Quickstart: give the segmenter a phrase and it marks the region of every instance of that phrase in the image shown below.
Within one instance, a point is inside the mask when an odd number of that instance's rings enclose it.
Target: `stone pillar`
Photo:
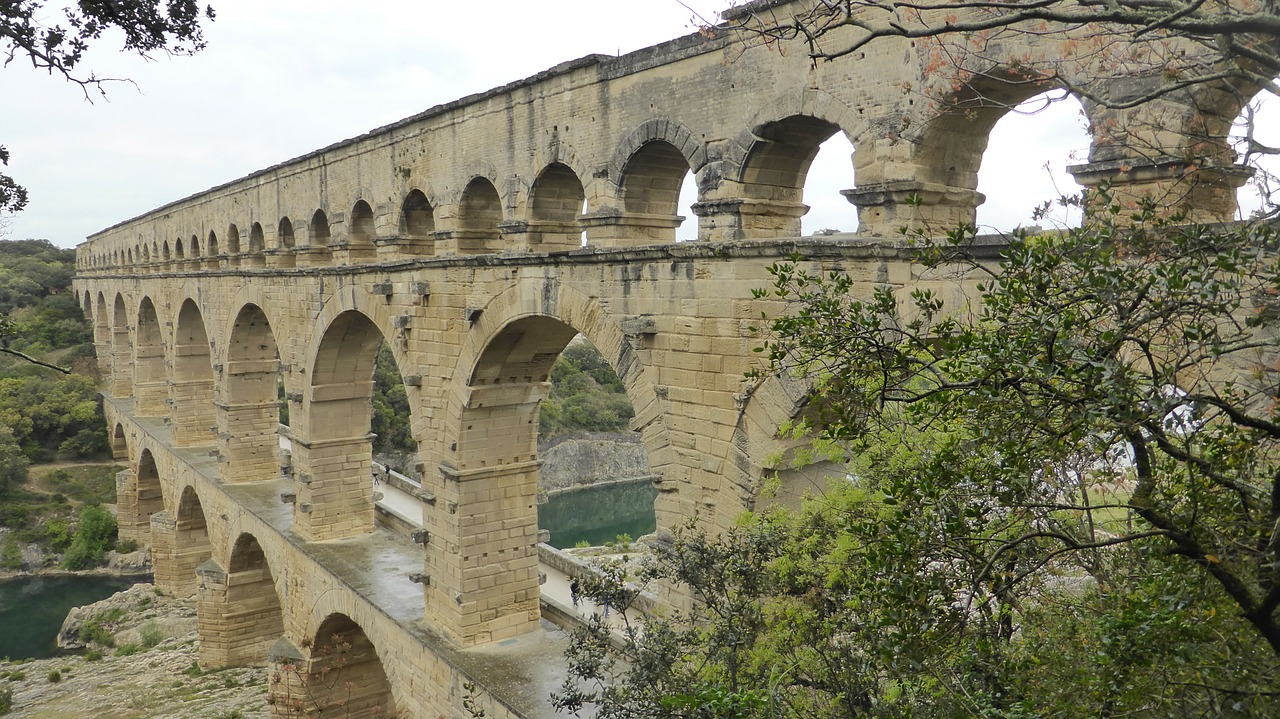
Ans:
[[[694,204],[692,209],[699,217],[699,239],[716,242],[787,237],[799,237],[801,233],[801,217],[810,209],[802,203],[781,200],[734,198],[730,199],[708,200]]]
[[[371,532],[374,527],[374,506],[371,467],[372,433],[359,436],[311,441],[294,438],[293,460],[296,482],[296,497],[293,529],[296,535],[306,541],[319,541],[352,537]]]
[[[238,483],[273,479],[280,475],[279,404],[275,400],[266,402],[250,402],[237,404],[215,403],[217,419],[217,441],[221,460],[220,471],[223,482]]]
[[[196,569],[198,579],[197,614],[200,639],[199,661],[205,668],[262,663],[266,659],[273,644],[283,633],[282,613],[270,571],[264,567],[229,573],[211,558]]]
[[[683,216],[603,210],[599,212],[583,215],[578,218],[580,225],[587,231],[588,245],[596,247],[623,247],[640,246],[673,242],[676,229],[686,220]]]
[[[460,645],[469,646],[507,639],[538,629],[540,619],[537,546],[536,488],[538,461],[467,470],[440,467],[447,497],[457,497],[437,502],[436,511],[446,513],[441,523],[448,528],[442,537],[428,537],[426,604],[427,617],[443,621],[446,629]]]
[[[117,332],[112,344],[111,374],[110,393],[117,398],[127,398],[133,396],[133,362],[130,343],[127,332],[123,333]],[[121,334],[125,335],[122,340]]]
[[[856,207],[859,221],[858,234],[873,237],[896,237],[904,227],[909,230],[928,228],[941,232],[951,230],[963,223],[974,224],[976,220],[976,207],[985,201],[985,196],[974,190],[932,183],[909,180],[873,184],[842,191],[843,195]]]
[[[174,425],[171,442],[175,447],[186,447],[209,444],[214,441],[217,420],[213,398],[214,385],[212,379],[198,379],[185,381],[175,381],[169,384],[169,402],[172,409],[172,417]]]
[[[140,514],[136,476],[133,470],[127,469],[116,473],[118,538],[135,541],[140,547],[150,543],[150,527],[149,518]]]
[[[1111,203],[1118,203],[1125,208],[1135,207],[1140,199],[1149,198],[1155,201],[1164,214],[1184,213],[1186,222],[1206,223],[1229,222],[1233,220],[1237,209],[1236,192],[1255,172],[1246,165],[1208,165],[1174,157],[1161,157],[1156,159],[1138,158],[1114,160],[1068,166],[1076,181],[1090,190],[1091,203],[1095,205],[1102,200],[1096,192],[1102,187],[1108,188]],[[1128,218],[1129,212],[1123,211],[1116,216],[1122,221]],[[1088,210],[1099,211],[1104,207],[1092,206]]]
[[[164,416],[168,414],[168,389],[165,371],[163,346],[158,345],[136,347],[134,395],[136,399],[135,410],[139,416]]]

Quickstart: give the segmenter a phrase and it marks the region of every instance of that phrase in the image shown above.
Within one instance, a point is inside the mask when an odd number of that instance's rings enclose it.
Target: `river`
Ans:
[[[127,577],[100,575],[37,575],[0,579],[0,656],[13,659],[49,657],[54,651],[57,634],[65,617],[71,608],[96,602],[139,582],[149,581],[148,577]]]
[[[582,541],[594,546],[614,541],[619,534],[627,534],[634,539],[654,531],[656,527],[654,504],[657,492],[651,481],[611,483],[560,492],[549,497],[547,503],[538,507],[538,528],[550,530],[550,545],[559,548],[572,548]]]

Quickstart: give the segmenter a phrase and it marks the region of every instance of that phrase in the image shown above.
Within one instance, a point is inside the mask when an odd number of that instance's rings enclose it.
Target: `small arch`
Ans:
[[[286,215],[279,222],[275,241],[274,260],[277,267],[296,267],[296,258],[294,251],[296,241],[293,224]]]
[[[170,248],[169,242],[165,240],[161,248],[161,260],[167,264],[171,259]]]
[[[117,461],[128,461],[129,455],[126,434],[122,424],[117,423],[111,437],[111,444],[112,458]]]
[[[184,245],[182,238],[178,237],[175,241],[174,245],[175,257],[178,261],[185,260]]]
[[[192,259],[199,259],[201,256],[201,251],[199,238],[194,234],[190,237],[189,244],[189,257]]]
[[[434,209],[425,194],[421,190],[415,189],[406,195],[402,204],[399,228],[400,234],[407,240],[411,254],[422,255],[434,254],[433,234],[435,230]]]
[[[358,200],[351,210],[351,221],[348,239],[350,245],[364,247],[372,245],[376,233],[373,210],[365,200]]]
[[[233,223],[229,225],[226,235],[226,253],[235,256],[241,252],[240,241],[240,234],[236,224]]]
[[[330,224],[325,211],[317,209],[313,215],[310,226],[310,244],[313,246],[328,246],[331,236]]]
[[[623,209],[626,214],[625,223],[646,226],[646,233],[654,242],[674,242],[676,237],[676,230],[686,218],[678,215],[681,190],[692,168],[681,151],[666,140],[652,140],[640,146],[628,159],[622,171],[620,186]]]
[[[137,541],[141,545],[152,544],[151,525],[151,515],[163,512],[165,504],[160,476],[153,454],[149,448],[145,448],[140,452],[137,469],[133,473],[132,486],[126,486],[118,499],[118,522],[120,536]]]
[[[753,129],[754,140],[743,162],[739,177],[745,196],[766,209],[756,214],[742,217],[742,237],[750,239],[768,237],[795,237],[801,234],[801,218],[809,208],[803,202],[803,194],[808,171],[823,143],[837,133],[840,128],[832,122],[808,115],[793,115],[782,119],[766,123]]]
[[[581,229],[578,223],[578,216],[582,214],[585,198],[583,186],[576,174],[565,164],[557,162],[549,164],[535,179],[530,191],[530,246],[547,251],[568,250],[581,245]]]
[[[503,218],[500,197],[492,182],[484,177],[475,177],[468,184],[462,193],[459,205],[457,239],[459,252],[480,254],[485,253],[495,253],[501,251],[499,224]]]
[[[205,256],[208,258],[215,259],[220,255],[219,248],[218,239],[214,231],[210,231],[206,241],[206,249]]]
[[[248,247],[249,254],[260,254],[264,252],[265,248],[264,234],[262,226],[258,221],[251,224]]]

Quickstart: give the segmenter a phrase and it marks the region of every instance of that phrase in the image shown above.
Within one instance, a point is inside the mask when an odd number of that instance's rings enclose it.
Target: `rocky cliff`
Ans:
[[[632,432],[620,433],[597,433],[571,436],[540,448],[539,457],[543,462],[540,471],[540,492],[580,485],[585,486],[600,482],[644,476],[650,474],[647,457],[638,435]]]

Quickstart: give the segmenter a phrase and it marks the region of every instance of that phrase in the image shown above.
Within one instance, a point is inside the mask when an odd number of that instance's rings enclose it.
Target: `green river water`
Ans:
[[[148,581],[146,577],[80,576],[24,576],[0,580],[0,656],[12,659],[49,657],[54,651],[56,637],[64,619],[71,608],[99,601],[140,581]]]

